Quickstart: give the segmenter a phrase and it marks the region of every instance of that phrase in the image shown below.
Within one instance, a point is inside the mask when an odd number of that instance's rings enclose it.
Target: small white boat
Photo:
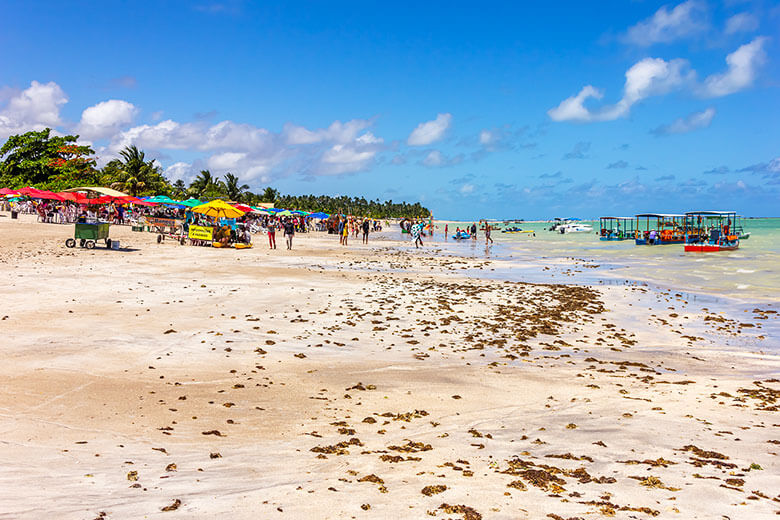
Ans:
[[[592,226],[586,224],[572,223],[568,223],[562,226],[558,226],[557,230],[562,234],[575,233],[589,233],[593,232]]]

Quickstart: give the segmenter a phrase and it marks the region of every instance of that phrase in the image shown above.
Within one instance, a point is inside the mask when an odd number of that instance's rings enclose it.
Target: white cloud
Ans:
[[[742,45],[736,51],[726,56],[727,68],[725,72],[707,77],[702,88],[702,94],[706,97],[718,97],[734,93],[751,85],[755,79],[759,66],[763,64],[766,57],[763,47],[767,39],[763,37],[757,37],[752,42]]]
[[[0,110],[0,138],[6,138],[11,135],[34,130],[41,130],[47,127],[55,127],[61,124],[60,113],[60,107],[69,100],[59,85],[54,82],[43,84],[33,80],[28,88],[20,92],[16,92],[10,95],[7,105]]]
[[[377,153],[382,150],[383,139],[376,137],[371,132],[367,132],[348,143],[339,143],[332,146],[323,153],[315,173],[329,175],[335,175],[349,173],[353,173],[364,170],[372,164]]]
[[[412,131],[407,140],[407,144],[413,146],[423,146],[431,144],[442,139],[451,124],[452,116],[450,113],[439,114],[434,120],[421,123]]]
[[[650,132],[658,136],[685,133],[701,128],[705,128],[709,126],[716,113],[715,109],[711,107],[703,111],[693,113],[684,118],[679,118],[669,124],[660,126]]]
[[[441,166],[444,162],[444,158],[441,152],[437,150],[432,150],[434,151],[429,152],[421,163],[427,166]]]
[[[82,136],[88,139],[100,139],[112,136],[122,127],[132,123],[138,111],[134,105],[128,102],[121,100],[108,100],[89,107],[82,112],[81,121],[77,128],[77,132]]]
[[[467,183],[463,185],[462,185],[459,190],[461,194],[470,194],[474,192],[475,188],[474,184]]]
[[[759,25],[758,17],[750,13],[744,12],[735,15],[729,18],[726,23],[725,30],[725,34],[734,34],[740,32],[752,32],[758,29]]]
[[[634,104],[648,97],[664,94],[692,80],[695,73],[687,70],[687,61],[679,59],[667,61],[660,58],[645,58],[628,69],[625,74],[626,78],[623,91],[623,96],[616,104],[604,107],[594,112],[584,106],[585,101],[590,98],[601,99],[602,92],[590,85],[585,86],[577,95],[564,100],[556,107],[547,111],[550,118],[555,121],[579,121],[584,122],[613,120],[627,115]]]
[[[283,133],[285,134],[287,142],[292,145],[305,144],[312,144],[324,142],[347,143],[355,139],[360,132],[371,125],[371,121],[359,119],[355,119],[343,123],[339,121],[334,121],[327,129],[309,130],[304,127],[294,125],[289,123],[285,125]]]
[[[670,11],[667,6],[663,6],[651,17],[629,28],[624,38],[626,42],[641,46],[649,46],[656,43],[667,43],[699,33],[708,28],[706,7],[704,3],[697,0],[689,0],[676,6]]]
[[[590,85],[585,85],[577,95],[568,98],[564,100],[556,107],[547,111],[550,118],[555,121],[589,121],[593,120],[593,115],[584,105],[585,101],[590,98],[601,99],[603,96],[602,92]]]
[[[195,173],[192,164],[184,162],[176,162],[165,168],[164,173],[167,178],[173,182],[179,180],[183,180],[188,183],[193,178]]]

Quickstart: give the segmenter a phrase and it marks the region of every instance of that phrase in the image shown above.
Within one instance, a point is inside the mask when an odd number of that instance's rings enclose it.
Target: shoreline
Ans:
[[[154,243],[154,234],[115,230],[125,251],[64,249],[70,226],[12,223],[3,217],[0,268],[6,280],[6,311],[0,325],[5,341],[3,429],[0,518],[34,518],[53,514],[61,518],[182,518],[219,516],[299,518],[556,518],[613,516],[617,518],[753,518],[779,511],[780,465],[775,430],[780,355],[769,351],[778,317],[767,304],[740,315],[711,306],[706,313],[683,297],[640,286],[580,286],[567,283],[528,283],[475,278],[472,272],[490,272],[497,260],[409,251],[393,237],[340,249],[334,236],[297,236],[293,251],[255,249],[232,251]],[[368,270],[381,265],[399,270],[390,272]]]

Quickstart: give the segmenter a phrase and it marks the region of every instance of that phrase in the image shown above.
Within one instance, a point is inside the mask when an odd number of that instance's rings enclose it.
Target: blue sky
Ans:
[[[96,149],[103,163],[124,146],[135,144],[157,159],[170,178],[190,179],[202,168],[219,175],[231,171],[256,190],[270,185],[286,193],[342,194],[424,202],[440,218],[536,218],[701,209],[733,209],[748,215],[780,215],[780,3],[763,1],[607,2],[510,3],[472,2],[279,2],[196,2],[5,2],[0,29],[0,137],[49,126],[62,133],[78,133]]]

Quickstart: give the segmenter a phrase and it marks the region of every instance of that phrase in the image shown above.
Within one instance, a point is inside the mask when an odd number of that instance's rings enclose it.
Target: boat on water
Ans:
[[[724,234],[728,235],[732,234],[737,236],[739,240],[744,240],[750,238],[750,232],[746,232],[743,227],[741,221],[741,217],[734,211],[692,211],[686,213],[687,220],[688,234],[694,237],[698,236],[703,237],[707,237],[712,229],[720,229]]]
[[[470,239],[471,237],[472,236],[468,233],[463,231],[460,231],[453,235],[452,236],[453,239],[458,240]]]
[[[686,234],[688,218],[683,214],[671,214],[648,213],[635,215],[636,221],[636,236],[635,241],[636,245],[655,245],[678,244],[686,243]]]
[[[739,248],[739,237],[735,234],[727,235],[718,229],[712,229],[709,236],[703,239],[697,235],[695,242],[685,244],[684,249],[685,252],[712,252],[731,251]]]
[[[552,221],[549,221],[553,224],[547,230],[562,234],[573,233],[588,233],[593,231],[593,227],[587,224],[582,224],[578,218],[556,218]]]
[[[594,231],[591,225],[573,222],[570,222],[566,224],[558,227],[558,231],[562,234],[577,233],[590,233]]]
[[[613,241],[632,240],[636,238],[635,221],[635,217],[628,217],[606,216],[599,219],[600,224],[599,229],[600,240],[605,241]]]

